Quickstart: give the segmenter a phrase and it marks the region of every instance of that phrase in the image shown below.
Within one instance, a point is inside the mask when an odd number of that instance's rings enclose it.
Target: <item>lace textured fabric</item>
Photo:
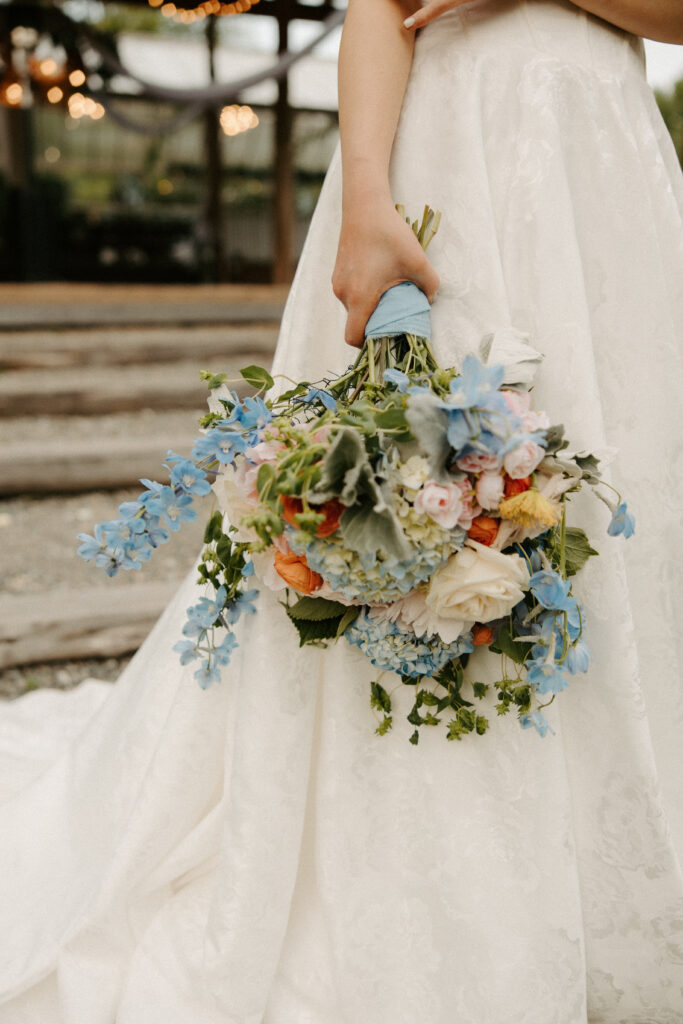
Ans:
[[[442,17],[420,32],[391,161],[392,197],[418,216],[426,202],[444,213],[429,255],[442,280],[432,311],[433,344],[444,364],[457,363],[488,332],[508,325],[526,331],[545,359],[537,376],[535,405],[563,423],[575,447],[619,446],[611,476],[637,516],[637,534],[629,543],[606,537],[607,511],[589,500],[572,502],[573,521],[583,523],[602,557],[591,561],[575,587],[586,609],[593,664],[546,712],[557,735],[543,739],[492,712],[490,733],[452,744],[436,729],[411,747],[406,713],[413,693],[396,681],[394,731],[378,739],[367,699],[373,667],[350,646],[299,650],[295,633],[270,594],[261,595],[260,614],[243,625],[239,648],[220,685],[202,693],[171,649],[197,591],[190,577],[113,690],[92,682],[70,695],[36,692],[2,709],[0,724],[6,799],[0,811],[0,1024],[619,1024],[679,1024],[683,1017],[683,818],[680,800],[682,713],[677,625],[680,621],[681,433],[678,417],[683,323],[683,179],[645,74],[643,42],[565,3],[552,0],[479,0]],[[325,181],[284,315],[275,370],[310,379],[344,368],[351,352],[342,343],[345,313],[329,287],[340,223],[340,159],[337,151]],[[479,650],[471,662],[482,682],[495,680],[499,661]]]

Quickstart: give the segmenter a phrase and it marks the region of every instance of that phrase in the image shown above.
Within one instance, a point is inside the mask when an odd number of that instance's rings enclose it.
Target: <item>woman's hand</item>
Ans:
[[[345,339],[348,344],[359,348],[363,344],[365,327],[381,296],[388,288],[403,281],[412,281],[425,293],[431,303],[439,285],[439,279],[411,228],[394,207],[389,194],[358,199],[343,217],[336,262],[332,278],[332,286],[335,295],[347,309]]]
[[[430,2],[416,11],[404,20],[403,24],[406,29],[416,30],[429,23],[448,11],[449,11],[472,0],[430,0]]]

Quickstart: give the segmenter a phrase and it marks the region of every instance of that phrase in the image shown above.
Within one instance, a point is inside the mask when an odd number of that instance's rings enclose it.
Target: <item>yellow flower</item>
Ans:
[[[551,501],[535,489],[530,489],[502,501],[498,508],[499,514],[504,518],[513,520],[525,527],[550,527],[557,523],[561,517],[560,504]]]

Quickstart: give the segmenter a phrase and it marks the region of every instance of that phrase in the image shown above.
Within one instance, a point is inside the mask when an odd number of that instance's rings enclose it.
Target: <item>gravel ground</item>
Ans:
[[[63,690],[71,689],[87,678],[96,678],[100,680],[114,682],[131,659],[131,655],[124,658],[92,659],[81,661],[55,662],[19,668],[10,668],[0,672],[0,698],[7,699],[14,698],[37,688],[53,688]]]

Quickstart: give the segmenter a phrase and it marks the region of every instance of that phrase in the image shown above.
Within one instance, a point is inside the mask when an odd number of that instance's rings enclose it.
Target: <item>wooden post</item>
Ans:
[[[204,220],[205,239],[204,276],[210,281],[215,283],[225,280],[225,265],[223,241],[223,213],[221,199],[222,173],[220,115],[217,107],[209,106],[204,113],[206,166]],[[215,52],[217,32],[217,17],[209,14],[206,25],[206,34],[210,81],[216,81],[215,67]]]
[[[295,194],[292,130],[292,115],[288,95],[288,75],[278,80],[278,92],[275,108],[275,157],[274,180],[274,225],[275,247],[273,269],[273,283],[288,283],[292,280],[294,268]],[[279,0],[277,7],[277,16],[279,32],[278,53],[282,54],[288,50],[288,25],[292,12],[292,0]]]

